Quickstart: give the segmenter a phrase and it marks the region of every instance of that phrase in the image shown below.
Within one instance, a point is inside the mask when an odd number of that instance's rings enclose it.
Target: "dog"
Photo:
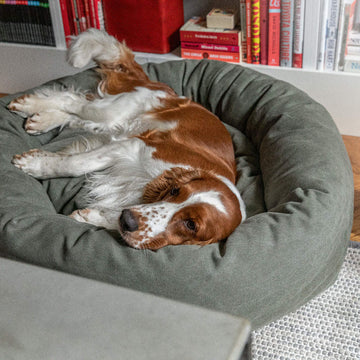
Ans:
[[[26,118],[24,127],[28,134],[37,135],[58,128],[85,129],[89,135],[84,138],[57,152],[34,149],[13,157],[12,162],[17,168],[38,179],[61,177],[74,177],[87,174],[87,207],[73,212],[70,216],[75,220],[118,231],[127,244],[133,248],[155,250],[168,245],[192,244],[203,245],[214,243],[227,238],[246,217],[245,203],[235,185],[236,175],[235,159],[231,136],[218,118],[203,107],[189,99],[178,95],[166,84],[150,80],[140,65],[135,62],[133,52],[123,43],[106,33],[95,29],[90,29],[73,38],[68,53],[68,63],[77,68],[82,68],[93,61],[97,64],[101,77],[96,94],[90,95],[73,90],[42,89],[15,99],[8,106],[9,110],[17,113]]]

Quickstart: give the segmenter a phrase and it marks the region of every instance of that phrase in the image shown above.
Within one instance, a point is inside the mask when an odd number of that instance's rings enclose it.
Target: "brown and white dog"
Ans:
[[[12,101],[7,108],[26,117],[25,130],[32,135],[41,134],[58,127],[82,128],[89,131],[89,135],[56,153],[35,149],[13,157],[12,164],[38,179],[88,175],[88,208],[73,212],[70,216],[76,220],[111,229],[117,229],[130,246],[141,249],[157,249],[167,245],[190,244],[203,245],[220,241],[230,235],[245,218],[245,205],[235,185],[236,175],[234,152],[230,135],[217,117],[201,106],[186,98],[177,96],[171,88],[162,83],[151,81],[135,61],[131,50],[108,34],[91,28],[74,39],[68,54],[69,63],[78,68],[83,67],[93,60],[98,64],[102,79],[98,86],[98,94],[90,99],[87,95],[71,90],[42,89],[30,95],[23,96]]]

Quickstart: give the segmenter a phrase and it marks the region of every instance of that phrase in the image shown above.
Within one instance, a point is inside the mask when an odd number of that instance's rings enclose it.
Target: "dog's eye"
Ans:
[[[180,189],[175,187],[170,190],[170,195],[173,196],[177,196],[179,193]]]
[[[187,219],[186,221],[185,219],[185,223],[184,221],[186,227],[190,230],[192,231],[196,231],[196,223],[191,219]]]

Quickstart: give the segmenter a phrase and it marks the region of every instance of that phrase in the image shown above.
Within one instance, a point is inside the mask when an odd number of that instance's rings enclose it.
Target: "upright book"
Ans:
[[[336,47],[339,17],[340,8],[340,4],[339,0],[332,0],[329,7],[327,18],[326,36],[325,43],[324,66],[324,71],[333,71],[335,67]]]
[[[345,53],[344,71],[351,72],[360,72],[360,10],[360,0],[354,0],[351,5],[350,10],[349,22],[347,38]]]
[[[269,6],[269,1],[267,0],[260,0],[260,63],[263,65],[267,65],[268,61],[268,28]]]
[[[307,1],[305,5],[304,35],[303,58],[303,69],[316,70],[317,66],[317,61],[320,41],[321,39],[321,25],[322,23],[321,19],[323,4],[324,0],[319,0],[315,1]]]
[[[280,25],[281,5],[280,0],[270,0],[269,5],[269,19],[268,42],[268,65],[276,66],[280,66]]]
[[[246,0],[240,0],[240,18],[241,38],[241,49],[243,61],[246,62],[247,60],[247,52],[246,23]]]
[[[280,53],[280,65],[284,67],[292,67],[293,38],[294,13],[294,0],[281,0],[281,20]]]
[[[293,67],[298,68],[302,68],[303,58],[303,48],[304,30],[305,0],[295,0],[294,17],[294,36],[293,59]]]
[[[254,64],[260,64],[260,0],[252,0],[251,3],[251,42],[252,62]]]

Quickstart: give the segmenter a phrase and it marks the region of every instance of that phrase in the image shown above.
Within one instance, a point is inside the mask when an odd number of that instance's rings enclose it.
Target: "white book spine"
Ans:
[[[322,21],[321,20],[323,4],[324,0],[314,0],[310,1],[306,1],[305,6],[304,40],[303,61],[303,69],[316,70],[317,66],[318,55],[318,51],[321,37],[319,34],[321,30]]]
[[[335,67],[336,45],[337,36],[339,21],[340,4],[339,0],[331,0],[331,1],[328,13],[326,33],[325,48],[324,71],[333,71]]]
[[[61,10],[59,1],[55,1],[51,0],[49,2],[49,7],[50,11],[51,19],[54,35],[56,47],[60,49],[66,49],[66,43],[63,24]]]
[[[345,57],[344,71],[347,72],[360,72],[360,56],[357,56],[349,55]]]
[[[344,27],[346,24],[346,15],[345,10],[346,4],[344,0],[341,0],[340,10],[339,17],[339,24],[337,37],[336,50],[335,67],[335,71],[339,71],[339,63],[342,50],[344,47],[344,41],[343,39],[345,31],[344,32]],[[346,41],[345,39],[345,43],[346,45]]]
[[[325,50],[326,28],[327,26],[327,17],[329,6],[330,0],[324,0],[321,11],[321,30],[319,33],[320,38],[319,45],[318,53],[317,70],[324,70]]]

